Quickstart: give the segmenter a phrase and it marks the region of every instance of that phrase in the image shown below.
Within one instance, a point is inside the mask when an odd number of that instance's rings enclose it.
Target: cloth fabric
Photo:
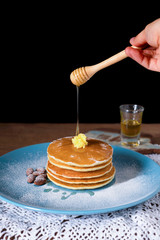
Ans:
[[[52,240],[56,239],[69,240],[77,240],[82,239],[88,240],[103,239],[116,240],[121,239],[125,240],[129,239],[136,240],[160,240],[160,192],[151,199],[137,206],[114,212],[102,214],[89,215],[85,216],[80,215],[76,216],[70,215],[56,215],[28,210],[15,206],[4,201],[0,200],[0,239],[36,240]],[[157,154],[147,155],[160,165],[160,155]]]

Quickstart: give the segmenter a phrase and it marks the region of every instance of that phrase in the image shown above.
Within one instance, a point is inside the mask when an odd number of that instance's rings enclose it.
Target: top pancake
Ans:
[[[58,161],[72,166],[87,167],[98,165],[99,165],[106,162],[112,157],[113,151],[112,147],[108,144],[102,141],[95,139],[90,139],[92,138],[87,139],[88,143],[88,145],[84,148],[78,148],[80,149],[75,148],[73,144],[72,143],[72,137],[67,137],[59,139],[58,139],[52,142],[49,146],[47,151],[49,156],[50,157],[57,160]]]

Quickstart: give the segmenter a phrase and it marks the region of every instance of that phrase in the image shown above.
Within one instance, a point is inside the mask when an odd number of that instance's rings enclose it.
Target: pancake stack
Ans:
[[[93,189],[101,187],[107,184],[112,181],[115,175],[115,169],[112,164],[112,160],[113,150],[111,146],[106,143],[96,139],[87,139],[88,145],[84,148],[76,149],[72,143],[72,137],[66,137],[64,138],[58,139],[52,142],[49,146],[47,150],[48,155],[47,170],[47,175],[50,180],[57,185],[67,188],[72,189]]]

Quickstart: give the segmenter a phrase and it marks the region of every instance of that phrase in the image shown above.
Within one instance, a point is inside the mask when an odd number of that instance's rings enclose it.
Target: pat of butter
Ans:
[[[86,140],[86,136],[84,134],[80,133],[77,137],[76,135],[72,140],[72,144],[73,142],[74,147],[79,148],[85,148],[85,147],[88,143]]]

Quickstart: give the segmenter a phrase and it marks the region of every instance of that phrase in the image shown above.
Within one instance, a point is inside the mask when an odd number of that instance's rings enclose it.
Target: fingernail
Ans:
[[[131,45],[134,41],[135,37],[132,37],[130,40]]]

